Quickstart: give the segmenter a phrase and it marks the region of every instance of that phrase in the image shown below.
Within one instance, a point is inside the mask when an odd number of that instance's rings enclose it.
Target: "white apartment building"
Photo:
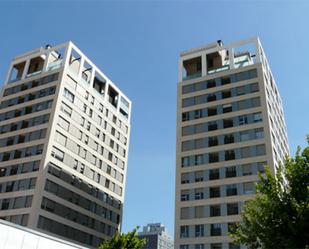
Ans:
[[[177,116],[176,190],[175,195],[175,249],[236,249],[244,247],[233,244],[232,239],[228,236],[228,232],[240,219],[240,214],[242,207],[246,201],[254,197],[255,191],[255,183],[258,179],[258,172],[263,172],[265,164],[269,165],[272,172],[276,172],[279,163],[289,152],[287,134],[282,105],[282,101],[262,47],[258,38],[253,38],[225,45],[220,41],[181,53],[179,63],[179,74]]]
[[[125,189],[130,131],[131,102],[111,80],[106,77],[71,41],[54,47],[48,45],[43,48],[36,49],[16,57],[11,63],[5,83],[1,93],[0,112],[0,218],[37,230],[59,236],[92,247],[98,247],[102,239],[109,238],[121,229],[122,213]]]

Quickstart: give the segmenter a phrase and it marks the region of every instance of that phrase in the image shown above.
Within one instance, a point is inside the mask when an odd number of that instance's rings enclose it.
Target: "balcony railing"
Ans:
[[[47,66],[47,71],[52,71],[57,69],[61,67],[62,67],[63,62],[62,58],[61,60],[59,60],[49,63],[48,68]]]
[[[183,77],[183,80],[188,80],[201,77],[202,75],[202,73],[200,72],[197,73],[189,75]]]

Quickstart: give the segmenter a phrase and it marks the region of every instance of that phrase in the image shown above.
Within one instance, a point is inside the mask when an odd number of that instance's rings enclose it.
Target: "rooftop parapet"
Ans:
[[[179,81],[188,80],[218,73],[227,70],[240,68],[252,65],[261,61],[267,63],[264,58],[265,58],[263,50],[257,37],[254,37],[247,40],[244,40],[237,42],[225,46],[221,40],[204,46],[186,51],[181,53],[179,65],[180,69]]]
[[[74,77],[77,81],[87,86],[92,87],[96,90],[97,94],[106,99],[110,104],[112,106],[120,111],[124,117],[128,118],[130,113],[131,106],[131,102],[104,73],[93,64],[70,40],[69,42],[55,46],[48,45],[30,51],[16,57],[15,57],[10,66],[5,84],[17,84],[21,81],[29,80],[36,76],[58,70],[67,69]]]

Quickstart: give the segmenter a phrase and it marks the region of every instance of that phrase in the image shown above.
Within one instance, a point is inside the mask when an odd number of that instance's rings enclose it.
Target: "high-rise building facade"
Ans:
[[[265,164],[269,165],[272,172],[276,172],[279,163],[289,151],[288,146],[287,133],[282,106],[282,101],[262,47],[258,38],[253,38],[225,45],[220,41],[181,53],[179,67],[178,101],[177,108],[177,144],[176,167],[175,220],[175,249],[234,249],[243,247],[235,245],[227,233],[240,219],[240,212],[245,201],[254,197],[255,191],[255,183],[258,179],[258,172],[263,172]]]
[[[71,41],[54,47],[48,46],[31,51],[17,57],[12,61],[4,87],[1,93],[0,112],[0,218],[38,230],[57,235],[96,248],[102,239],[110,238],[115,232],[121,230],[122,212],[125,188],[130,127],[131,102]]]
[[[143,249],[174,249],[174,244],[172,239],[167,233],[165,226],[160,223],[152,223],[145,226],[144,225],[142,231],[138,233],[139,238],[141,239],[145,239],[146,243]]]

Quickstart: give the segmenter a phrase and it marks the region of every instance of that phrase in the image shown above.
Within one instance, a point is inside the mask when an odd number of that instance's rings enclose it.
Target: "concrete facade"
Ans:
[[[258,172],[263,173],[265,164],[269,165],[270,169],[275,172],[279,163],[289,151],[286,128],[281,99],[263,49],[257,37],[225,45],[220,41],[181,53],[179,63],[179,74],[177,116],[176,188],[175,197],[175,249],[230,249],[243,248],[233,244],[232,239],[228,236],[228,232],[240,219],[240,212],[245,201],[254,197],[255,191],[255,183],[258,179]]]
[[[145,249],[174,249],[174,246],[172,238],[168,235],[165,226],[160,223],[154,223],[150,224],[147,224],[147,225],[143,227],[142,231],[138,233],[139,238],[147,240],[146,241],[146,245],[142,248]]]
[[[52,47],[48,45],[16,57],[12,62],[1,94],[0,113],[0,218],[34,229],[61,236],[67,239],[93,247],[97,247],[103,239],[108,238],[121,229],[122,213],[124,199],[130,131],[131,101],[71,42]]]

